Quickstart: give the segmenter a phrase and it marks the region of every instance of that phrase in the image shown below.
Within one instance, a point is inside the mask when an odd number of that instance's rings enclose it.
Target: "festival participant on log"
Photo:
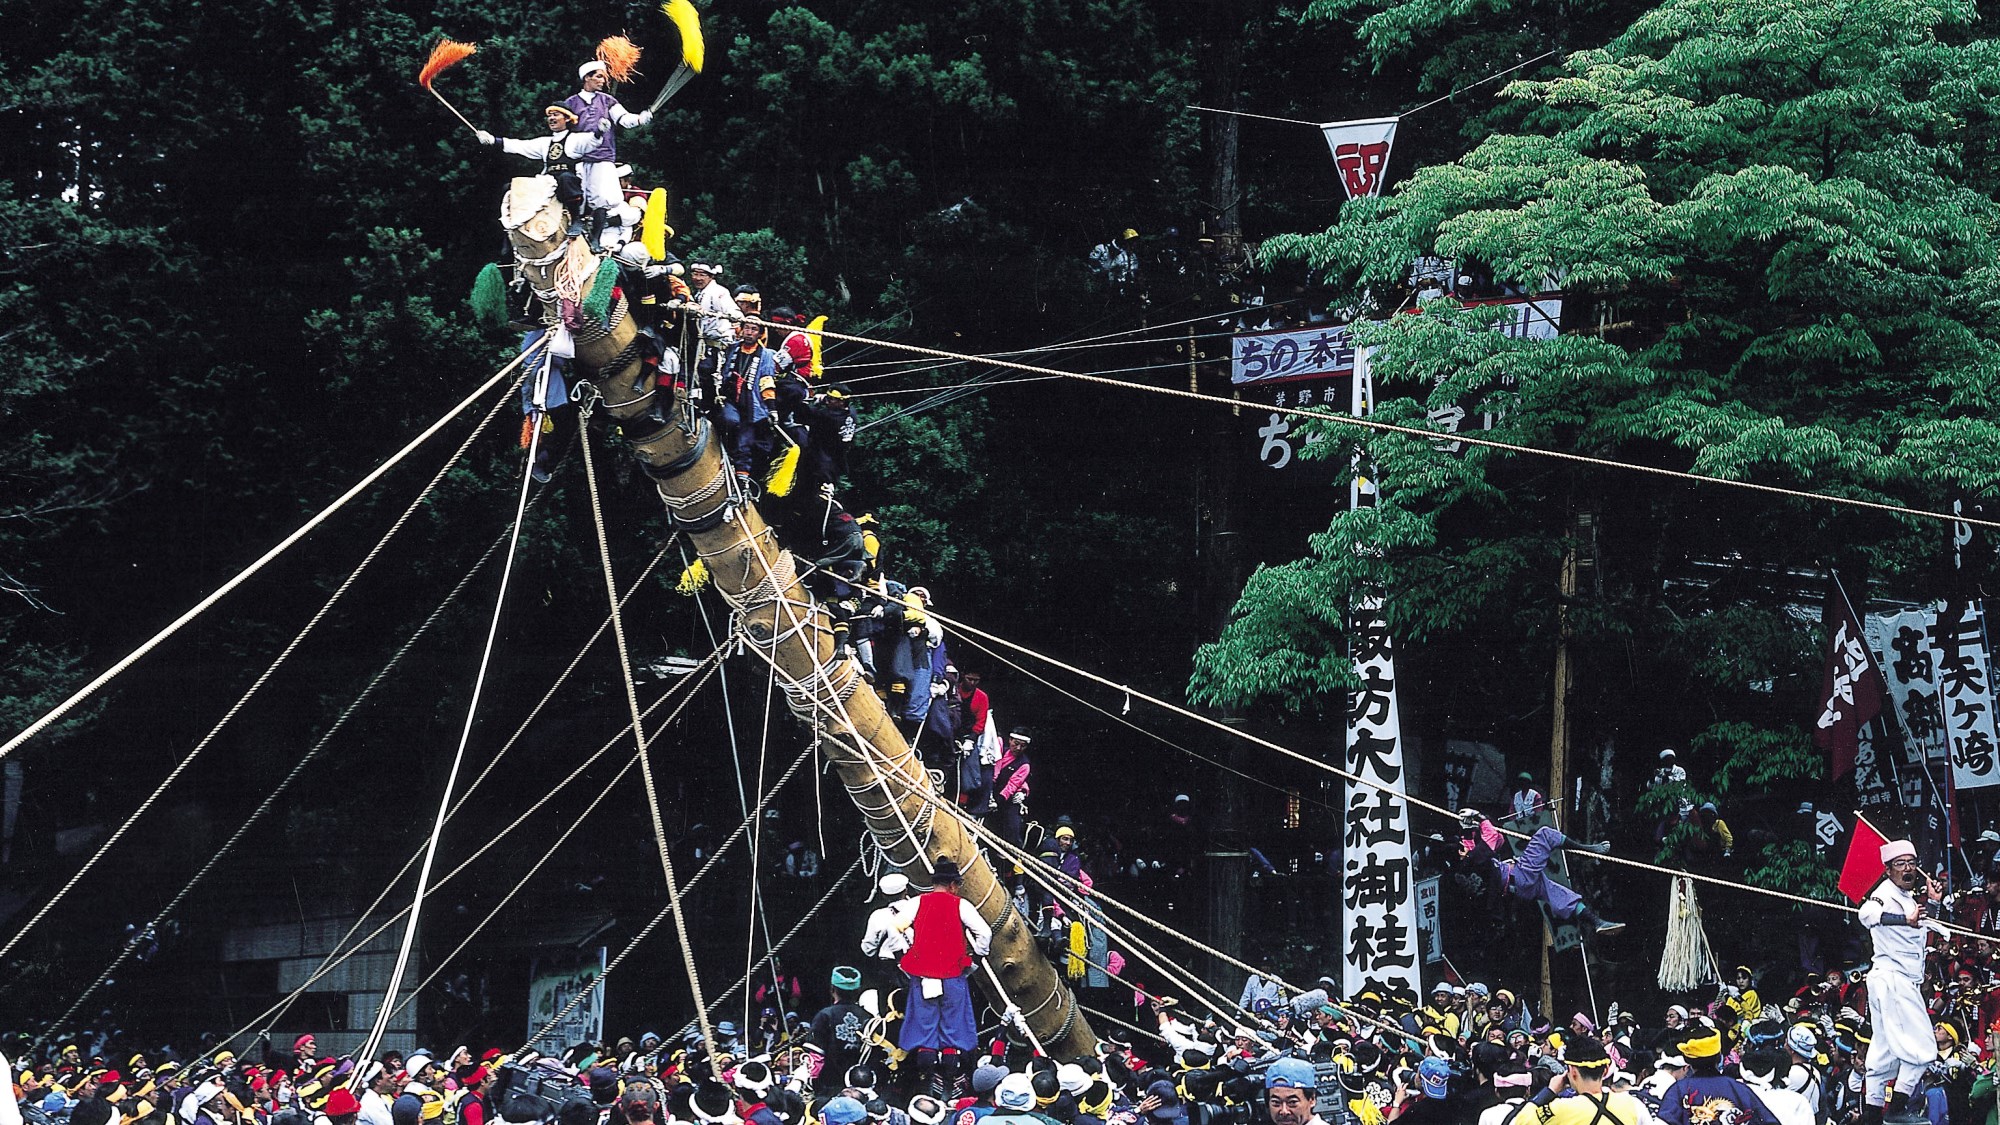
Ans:
[[[595,58],[577,69],[582,89],[562,103],[577,117],[576,129],[598,135],[599,141],[579,158],[579,174],[582,181],[589,236],[593,245],[614,226],[613,211],[625,205],[619,181],[615,134],[609,123],[629,129],[650,124],[653,115],[649,110],[635,114],[625,109],[608,89],[612,81],[606,62]],[[615,242],[623,243],[622,233]]]
[[[967,975],[977,957],[984,957],[991,948],[992,930],[975,908],[957,894],[962,878],[956,861],[944,856],[934,861],[932,889],[907,906],[898,927],[910,933],[911,945],[899,963],[910,979],[905,1000],[906,1010],[898,1046],[912,1055],[917,1074],[938,1092],[949,1084],[940,1072],[940,1055],[949,1061],[950,1076],[956,1078],[957,1055],[972,1050],[978,1037]]]
[[[1557,851],[1573,842],[1554,826],[1544,826],[1536,830],[1515,860],[1501,860],[1497,854],[1504,838],[1496,826],[1476,810],[1462,809],[1459,814],[1461,832],[1459,855],[1467,864],[1497,880],[1498,886],[1525,900],[1544,903],[1558,921],[1575,921],[1597,934],[1610,934],[1624,929],[1624,923],[1608,921],[1597,915],[1575,891],[1549,878],[1545,870]],[[1609,854],[1609,842],[1572,845],[1597,854]]]
[[[1939,917],[1943,890],[1921,870],[1914,846],[1905,839],[1881,844],[1880,857],[1886,869],[1883,877],[1860,903],[1859,917],[1870,933],[1874,953],[1867,980],[1873,1038],[1869,1048],[1862,1119],[1871,1125],[1904,1112],[1911,1092],[1937,1057],[1935,1037],[1921,991],[1925,971],[1926,921]],[[1893,1081],[1894,1094],[1886,1092]]]
[[[584,192],[580,170],[582,158],[600,142],[600,133],[577,130],[577,114],[566,105],[556,104],[544,108],[544,120],[549,131],[547,136],[529,139],[497,138],[494,134],[481,130],[476,135],[482,145],[498,145],[509,154],[541,162],[541,173],[556,180],[558,200],[580,224],[584,214]],[[572,233],[581,233],[580,225]]]

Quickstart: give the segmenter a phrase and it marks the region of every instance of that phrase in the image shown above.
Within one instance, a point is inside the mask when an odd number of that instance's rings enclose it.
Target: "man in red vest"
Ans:
[[[899,906],[898,930],[909,932],[911,944],[898,963],[910,979],[899,1046],[913,1056],[919,1078],[937,1087],[956,1075],[940,1074],[939,1054],[946,1056],[948,1073],[976,1044],[977,1032],[967,976],[976,957],[984,957],[990,950],[992,930],[975,908],[958,894],[962,878],[955,860],[942,856],[934,862],[931,891]]]

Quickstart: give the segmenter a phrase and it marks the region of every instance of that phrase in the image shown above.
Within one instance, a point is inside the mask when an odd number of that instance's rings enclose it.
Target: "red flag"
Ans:
[[[1829,594],[1823,621],[1830,633],[1830,645],[1820,694],[1822,702],[1814,733],[1815,745],[1831,754],[1831,777],[1837,780],[1852,770],[1858,750],[1859,730],[1879,715],[1886,684],[1870,653],[1861,625],[1836,577]]]
[[[1887,840],[1864,819],[1857,816],[1856,822],[1839,879],[1839,890],[1857,905],[1874,887],[1886,869],[1880,858],[1880,849]]]

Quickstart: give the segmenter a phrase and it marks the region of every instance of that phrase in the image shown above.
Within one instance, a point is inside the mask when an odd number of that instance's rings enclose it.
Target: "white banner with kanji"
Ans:
[[[1350,695],[1344,767],[1363,782],[1347,781],[1344,796],[1342,896],[1344,995],[1353,996],[1370,988],[1402,987],[1412,996],[1421,995],[1417,918],[1407,806],[1398,794],[1407,788],[1391,642],[1379,597],[1363,599],[1355,609],[1350,639],[1353,663],[1362,686]]]
[[[1892,614],[1869,615],[1864,625],[1868,643],[1886,680],[1893,718],[1911,752],[1931,761],[1943,761],[1947,747],[1940,708],[1935,664],[1928,637],[1937,617],[1934,610],[1913,610]]]
[[[1325,123],[1320,126],[1332,152],[1338,173],[1348,198],[1353,199],[1378,196],[1381,191],[1398,119],[1394,117]]]
[[[1994,702],[1985,638],[1985,626],[1982,603],[1950,602],[1939,607],[1929,637],[1939,687],[1941,714],[1948,740],[1953,786],[1960,790],[2000,784],[2000,758],[1996,758]]]

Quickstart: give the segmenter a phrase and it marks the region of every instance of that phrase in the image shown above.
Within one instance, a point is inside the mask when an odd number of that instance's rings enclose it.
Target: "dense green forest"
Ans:
[[[1970,5],[1908,0],[1402,3],[1139,0],[720,2],[705,7],[707,71],[620,152],[671,194],[679,253],[712,258],[838,330],[984,354],[1161,326],[1127,347],[1027,354],[1026,360],[1185,386],[1187,321],[1200,327],[1204,386],[1226,386],[1228,312],[1246,300],[1299,301],[1384,318],[1413,258],[1436,253],[1531,287],[1551,278],[1592,319],[1556,341],[1513,341],[1442,301],[1368,329],[1387,419],[1420,423],[1433,404],[1498,406],[1502,440],[1930,508],[1980,501],[2000,474],[1996,389],[2000,48]],[[600,36],[623,31],[647,49],[636,101],[672,68],[674,33],[651,4],[1,1],[0,134],[8,148],[0,305],[0,719],[17,731],[286,534],[510,357],[516,341],[476,327],[463,302],[475,272],[501,251],[498,191],[519,164],[481,146],[413,81],[438,36],[481,44],[439,87],[485,129],[525,137]],[[1981,590],[1993,553],[1981,534],[1955,571],[1946,526],[1401,438],[1370,439],[1384,504],[1326,522],[1353,436],[1328,427],[1321,477],[1256,478],[1252,425],[1224,410],[1062,382],[1020,382],[905,415],[921,394],[994,374],[973,364],[901,371],[880,348],[830,348],[867,405],[851,505],[883,516],[891,573],[936,591],[942,609],[1147,690],[1241,711],[1273,737],[1322,751],[1339,740],[1345,605],[1357,589],[1381,589],[1405,655],[1405,725],[1422,738],[1493,741],[1520,767],[1545,768],[1561,557],[1588,516],[1593,574],[1571,606],[1583,772],[1621,816],[1660,744],[1692,749],[1702,795],[1840,803],[1807,739],[1821,638],[1785,608],[1831,568],[1861,588],[1912,601]],[[5,967],[25,1021],[101,966],[122,923],[151,915],[239,823],[506,526],[521,467],[507,410],[295,658],[67,910]],[[56,832],[122,820],[252,681],[420,490],[470,421],[18,757],[29,777],[0,907],[33,910],[78,861],[54,854]],[[193,901],[199,919],[352,898],[420,836],[442,784],[497,578],[485,570],[247,848],[241,876]],[[582,479],[572,458],[531,511],[480,745],[498,746],[602,614]],[[1054,724],[1050,787],[1136,777],[1104,827],[1138,832],[1163,798],[1219,776],[988,662],[1015,720]],[[1396,113],[1527,59],[1528,67],[1405,120],[1384,198],[1347,204],[1312,128],[1195,112],[1198,103],[1308,121]],[[511,766],[532,786],[615,727],[623,707],[604,653]],[[683,830],[726,793],[719,712],[694,718],[673,770]],[[618,572],[635,575],[663,542],[657,502],[628,473],[609,496]],[[606,868],[644,888],[643,809],[635,793],[559,880]],[[644,657],[707,652],[704,624],[663,582],[641,611]],[[1783,817],[1756,812],[1765,880],[1816,886]],[[1142,285],[1108,286],[1088,254],[1129,227],[1138,233]],[[1248,544],[1218,576],[1213,534],[1225,506]],[[1241,198],[1217,199],[1215,164],[1233,133]],[[1266,777],[1313,791],[1321,779],[1266,762]],[[1649,838],[1651,808],[1613,827]],[[1338,822],[1315,814],[1314,840],[1337,842]]]

